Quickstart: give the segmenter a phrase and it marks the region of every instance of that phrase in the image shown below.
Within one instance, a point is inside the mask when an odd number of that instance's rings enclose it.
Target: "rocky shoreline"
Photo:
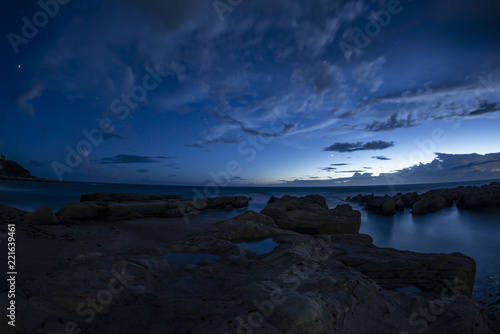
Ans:
[[[364,205],[366,209],[372,213],[385,216],[390,216],[410,208],[413,215],[419,215],[431,213],[456,205],[457,208],[465,210],[494,210],[498,211],[500,208],[500,182],[493,182],[479,187],[472,186],[433,190],[420,194],[413,192],[404,194],[400,193],[392,197],[388,195],[383,196],[365,195],[360,194],[356,196],[347,198],[346,201],[360,203]]]
[[[241,195],[201,199],[184,199],[172,196],[97,193],[82,196],[80,203],[70,203],[54,214],[50,209],[42,209],[30,214],[4,206],[0,208],[2,233],[8,223],[16,223],[18,236],[18,277],[16,332],[29,333],[203,333],[499,333],[499,311],[485,309],[470,298],[474,284],[476,265],[474,260],[462,254],[426,254],[375,247],[370,236],[359,233],[361,215],[348,204],[329,209],[325,199],[318,195],[272,198],[261,212],[246,211],[231,219],[219,222],[202,220],[204,211],[244,208],[250,199]],[[257,251],[247,245],[259,246],[272,240],[276,248]],[[12,332],[12,328],[2,322],[2,332]],[[180,256],[183,264],[176,261]]]

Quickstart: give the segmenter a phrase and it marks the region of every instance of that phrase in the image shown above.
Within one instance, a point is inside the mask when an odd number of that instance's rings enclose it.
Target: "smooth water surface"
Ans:
[[[236,243],[237,246],[247,249],[253,252],[258,255],[266,254],[269,253],[275,249],[275,248],[280,245],[271,239],[273,238],[269,238],[264,240],[252,242],[244,242]]]

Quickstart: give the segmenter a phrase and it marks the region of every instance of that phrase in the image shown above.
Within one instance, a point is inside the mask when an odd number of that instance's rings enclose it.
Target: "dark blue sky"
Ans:
[[[0,52],[2,58],[0,152],[24,165],[36,176],[56,179],[105,182],[178,184],[205,184],[215,178],[221,185],[252,184],[323,185],[396,182],[422,182],[500,178],[500,19],[500,2],[492,0],[466,1],[395,0],[351,1],[240,0],[224,1],[111,1],[44,0],[8,2],[0,13],[3,38]]]

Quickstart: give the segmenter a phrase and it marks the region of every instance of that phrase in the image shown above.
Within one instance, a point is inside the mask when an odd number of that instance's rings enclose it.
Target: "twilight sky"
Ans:
[[[496,0],[359,0],[355,1],[241,0],[134,0],[112,1],[45,0],[8,2],[1,12],[2,41],[0,48],[2,74],[1,91],[0,154],[17,161],[39,177],[81,181],[201,185],[214,182],[224,185],[266,184],[315,185],[409,183],[500,178],[500,2]]]

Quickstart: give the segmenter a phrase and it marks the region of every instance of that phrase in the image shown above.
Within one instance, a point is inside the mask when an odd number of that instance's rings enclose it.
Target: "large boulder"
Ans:
[[[381,196],[377,196],[370,199],[366,202],[367,210],[378,215],[389,216],[396,214],[396,201],[391,197],[387,195],[383,197]]]
[[[413,206],[412,210],[412,214],[417,215],[425,214],[435,212],[447,207],[451,206],[444,197],[437,195],[439,196],[422,196],[421,199],[416,202]]]
[[[47,207],[46,207],[39,209],[32,213],[29,213],[25,216],[24,221],[26,224],[37,225],[49,225],[56,224],[58,223],[58,219],[54,214],[52,209]]]
[[[412,208],[414,203],[418,200],[420,195],[419,194],[415,192],[410,192],[412,193],[407,193],[403,195],[404,194],[399,194],[394,197],[395,200],[400,199],[403,204],[405,208]]]
[[[359,211],[354,211],[350,205],[343,205],[331,210],[326,205],[326,201],[321,200],[319,195],[312,197],[297,197],[286,195],[280,198],[271,198],[266,206],[261,212],[266,215],[271,217],[281,229],[286,229],[308,234],[337,234],[341,233],[346,234],[359,232],[361,221],[361,215]]]

